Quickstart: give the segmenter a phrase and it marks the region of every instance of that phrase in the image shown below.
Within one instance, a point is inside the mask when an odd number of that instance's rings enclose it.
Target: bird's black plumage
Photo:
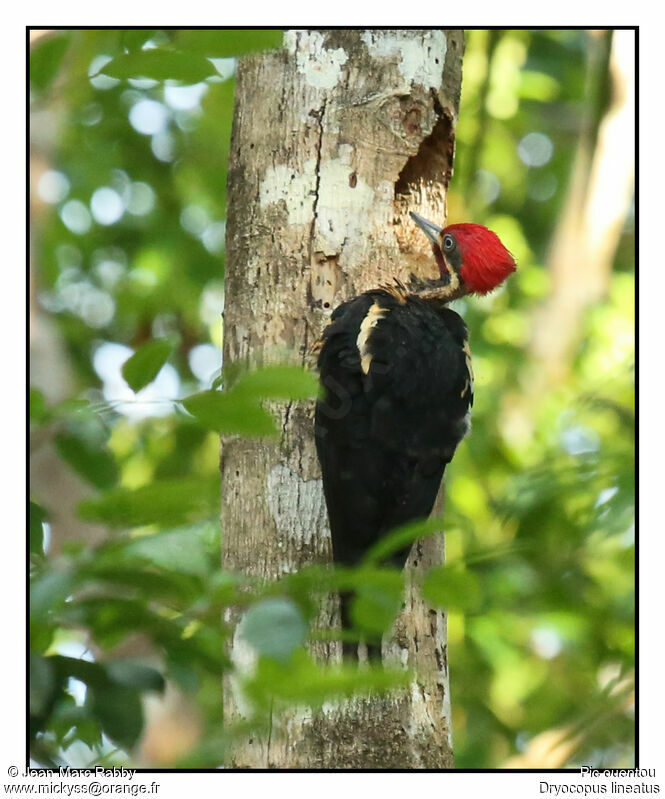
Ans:
[[[467,417],[473,391],[466,327],[460,316],[445,306],[431,304],[399,288],[373,290],[337,307],[323,334],[318,361],[323,394],[316,407],[315,434],[331,528],[334,562],[350,566],[359,562],[371,546],[385,534],[410,521],[427,517],[431,512],[445,469],[468,426]],[[408,555],[407,549],[395,554],[391,561],[401,569]]]

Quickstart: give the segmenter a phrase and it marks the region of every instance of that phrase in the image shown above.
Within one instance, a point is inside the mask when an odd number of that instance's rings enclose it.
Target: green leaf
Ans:
[[[408,685],[411,675],[406,671],[394,671],[380,667],[367,667],[360,669],[346,665],[323,668],[315,662],[307,652],[301,650],[295,653],[287,663],[272,659],[263,659],[259,662],[255,677],[244,686],[247,694],[258,704],[269,709],[275,699],[291,704],[306,704],[313,707],[320,707],[325,701],[360,695],[384,693]]]
[[[443,531],[443,519],[437,518],[433,518],[422,521],[418,521],[403,526],[389,533],[380,539],[368,552],[365,557],[366,562],[373,563],[379,562],[403,548],[411,546],[415,541]]]
[[[183,406],[205,426],[220,432],[252,436],[273,435],[277,432],[272,418],[259,404],[260,399],[280,399],[293,400],[306,399],[317,396],[318,382],[314,375],[298,367],[280,367],[276,366],[263,368],[243,375],[229,391],[223,392],[208,390],[191,396],[182,401]]]
[[[58,703],[49,721],[48,727],[54,734],[60,746],[66,749],[75,740],[81,741],[91,748],[102,745],[102,733],[99,722],[90,715],[88,708],[76,706],[73,698],[65,693]]]
[[[267,29],[259,30],[239,29],[201,30],[186,29],[177,31],[176,42],[179,49],[197,53],[210,57],[218,58],[235,57],[260,50],[279,49],[282,45],[283,33],[281,29]]]
[[[217,513],[219,505],[219,478],[192,478],[158,481],[137,489],[117,488],[108,490],[98,497],[82,501],[78,507],[79,516],[87,521],[104,523],[113,526],[128,527],[162,523],[173,525],[188,523],[197,519],[207,518]]]
[[[165,686],[164,678],[158,671],[133,660],[125,659],[119,659],[111,662],[107,665],[106,670],[109,677],[117,683],[142,691],[151,691],[163,693]]]
[[[467,610],[474,610],[480,605],[482,594],[480,582],[475,574],[456,566],[442,566],[431,569],[426,575],[422,589],[424,598],[439,608],[451,608]]]
[[[49,34],[42,37],[30,50],[30,82],[33,87],[41,91],[45,90],[53,80],[57,74],[69,45],[70,36],[67,32],[55,35]]]
[[[55,436],[54,442],[56,450],[62,459],[66,462],[82,477],[97,488],[108,488],[115,484],[118,478],[118,470],[116,462],[110,451],[105,447],[97,446],[85,438],[69,432],[64,432]]]
[[[29,416],[31,424],[42,424],[50,415],[46,407],[46,401],[43,392],[31,386],[29,397]]]
[[[155,48],[155,49],[133,51],[117,56],[103,66],[100,72],[110,77],[122,79],[137,78],[148,78],[160,81],[171,80],[176,80],[186,84],[193,84],[201,82],[217,73],[212,63],[205,58],[194,53],[185,53]]]
[[[59,418],[70,419],[74,418],[79,413],[90,409],[91,405],[90,400],[75,398],[70,398],[54,406],[51,410],[53,415]]]
[[[238,591],[239,577],[231,572],[226,572],[222,571],[212,575],[209,585],[209,593],[211,601],[216,604],[225,607],[238,601]]]
[[[127,29],[122,31],[122,45],[129,50],[140,50],[144,44],[154,37],[158,29]]]
[[[232,433],[248,436],[259,436],[274,435],[277,431],[271,416],[257,404],[253,402],[246,396],[237,393],[233,390],[228,392],[221,392],[209,390],[186,397],[181,404],[204,426],[222,433]]]
[[[366,632],[375,636],[380,635],[387,631],[393,622],[401,607],[403,590],[403,579],[401,574],[395,570],[376,570],[362,569],[359,575],[361,581],[356,590],[356,595],[351,607],[351,616],[354,624]]]
[[[148,600],[163,599],[171,606],[179,602],[185,602],[189,604],[200,596],[201,588],[199,581],[191,578],[178,571],[170,571],[149,566],[135,567],[131,560],[114,566],[106,566],[95,561],[84,565],[83,570],[85,577],[90,581],[99,581],[118,589],[131,588],[138,595]]]
[[[120,746],[128,749],[134,746],[140,736],[143,726],[143,711],[138,691],[129,688],[110,681],[103,689],[93,688],[88,691],[86,702],[93,716],[97,718],[103,730],[110,739]]]
[[[288,599],[268,599],[251,606],[245,615],[242,624],[242,637],[262,655],[278,660],[287,660],[295,649],[303,643],[307,630],[307,626],[297,606]]]
[[[108,679],[105,668],[102,664],[93,661],[72,657],[59,655],[55,655],[48,658],[49,663],[51,664],[58,676],[65,679],[72,677],[83,682],[86,686],[103,688],[108,683]]]
[[[31,615],[29,627],[29,639],[30,649],[37,653],[44,654],[50,647],[55,634],[55,630],[53,622],[43,617],[39,619]]]
[[[173,346],[167,339],[162,338],[148,342],[138,349],[122,366],[122,376],[135,393],[154,380],[172,352]]]
[[[191,662],[188,659],[178,655],[174,656],[169,652],[166,657],[166,668],[169,679],[177,683],[180,688],[185,692],[194,693],[199,689],[200,685],[199,677]]]
[[[43,619],[49,614],[60,609],[73,588],[73,577],[67,572],[50,572],[34,580],[30,590],[30,621]]]
[[[95,640],[101,647],[111,648],[119,644],[135,631],[150,635],[157,641],[165,645],[171,645],[179,639],[181,631],[179,625],[164,618],[151,610],[144,600],[122,599],[107,595],[91,597],[78,597],[75,602],[67,603],[61,613],[62,623],[66,626],[86,627],[90,630]],[[83,672],[78,678],[87,683],[89,681]],[[80,661],[82,670],[87,668],[85,661]]]
[[[318,380],[315,375],[299,367],[281,366],[269,366],[243,375],[233,387],[233,392],[257,398],[268,399],[301,400],[315,398],[318,393]]]
[[[182,573],[197,575],[207,574],[210,569],[209,540],[209,525],[162,532],[147,536],[142,536],[130,541],[125,548],[127,554],[144,558],[164,568]]]
[[[49,658],[43,657],[31,652],[29,662],[29,711],[31,715],[39,715],[46,712],[56,689],[56,682],[54,672]]]

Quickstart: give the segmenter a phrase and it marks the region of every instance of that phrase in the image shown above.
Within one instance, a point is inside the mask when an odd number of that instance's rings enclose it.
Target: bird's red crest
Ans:
[[[515,260],[494,232],[481,225],[469,223],[452,224],[444,229],[443,233],[451,233],[455,238],[461,252],[462,262],[459,273],[469,291],[480,294],[485,294],[496,288],[516,269]]]

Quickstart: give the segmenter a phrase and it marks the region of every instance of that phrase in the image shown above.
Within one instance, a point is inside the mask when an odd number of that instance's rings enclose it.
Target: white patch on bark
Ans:
[[[303,172],[299,174],[285,164],[269,167],[260,185],[259,194],[261,208],[284,201],[288,215],[288,225],[302,225],[311,223],[312,207],[316,202],[316,224],[314,248],[328,255],[338,255],[346,241],[363,241],[362,233],[367,229],[367,219],[373,205],[375,190],[359,176],[354,175],[354,180],[349,182],[353,171],[350,165],[352,150],[340,147],[340,157],[325,161],[320,165],[318,198],[315,197],[316,181],[316,160],[308,159],[303,166]]]
[[[303,171],[299,174],[292,168],[284,164],[272,166],[267,169],[259,190],[260,204],[262,208],[281,201],[285,202],[288,214],[288,221],[289,225],[304,224],[311,224],[312,211],[314,200],[314,192],[316,184],[316,159],[309,159],[303,165]]]
[[[423,46],[406,32],[369,30],[362,34],[362,39],[366,45],[371,56],[375,58],[384,58],[394,60],[399,56],[398,70],[407,83],[409,89],[411,84],[417,83],[427,88],[439,89],[442,84],[443,71],[447,45],[446,37],[442,30],[432,30],[423,35]]]
[[[372,209],[374,198],[374,189],[357,174],[354,179],[354,187],[350,185],[350,167],[347,160],[349,155],[344,152],[340,157],[323,162],[320,167],[320,175],[315,248],[323,251],[328,255],[339,254],[346,240],[363,242],[363,234],[367,229],[369,213]]]
[[[389,181],[380,181],[376,188],[377,195],[384,203],[388,203],[394,201],[395,191],[395,184]]]
[[[229,675],[229,683],[238,712],[245,717],[250,717],[254,709],[251,701],[245,694],[243,682],[254,674],[258,663],[258,657],[253,647],[247,643],[243,637],[243,629],[245,616],[244,615],[235,628],[230,656],[234,669]],[[227,623],[230,618],[225,614]]]
[[[452,750],[453,746],[452,729],[451,723],[452,717],[452,709],[450,696],[448,674],[442,679],[441,687],[443,691],[442,712],[442,716],[447,720],[447,738],[449,746]]]
[[[303,480],[299,474],[282,464],[278,464],[268,473],[266,499],[279,536],[298,541],[302,544],[311,542],[314,537],[319,535],[323,527],[327,525],[327,515],[321,479]]]
[[[341,143],[338,147],[338,154],[340,162],[345,165],[350,166],[352,162],[352,158],[355,151],[354,145],[347,143]]]
[[[303,75],[307,83],[314,88],[331,89],[339,83],[341,77],[342,67],[348,60],[348,54],[341,48],[330,50],[324,47],[325,36],[318,31],[298,30],[288,30],[284,36],[284,43],[288,52],[296,57],[297,70]]]

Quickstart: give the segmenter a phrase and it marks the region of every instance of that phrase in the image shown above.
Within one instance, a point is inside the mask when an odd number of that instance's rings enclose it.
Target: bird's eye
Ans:
[[[444,251],[452,251],[455,247],[456,243],[454,237],[449,234],[445,234],[442,239],[442,243]]]

